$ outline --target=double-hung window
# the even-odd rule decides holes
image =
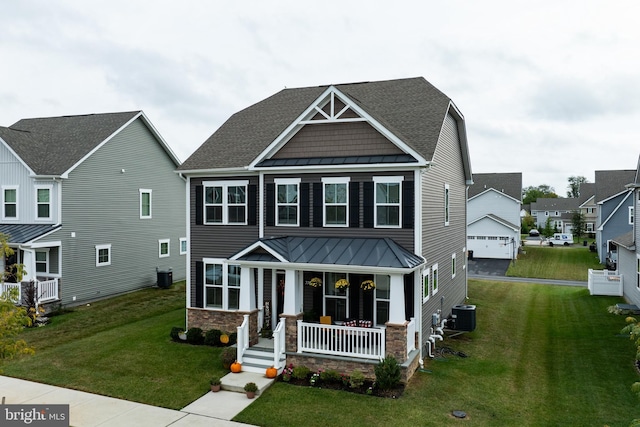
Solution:
[[[637,283],[636,284],[638,289],[640,289],[640,256],[637,256],[637,272],[636,279]]]
[[[242,181],[228,181],[204,182],[204,220],[205,224],[232,224],[247,225],[247,191],[248,181],[244,180]]]
[[[299,225],[299,187],[300,179],[276,179],[274,180],[276,187],[276,210],[277,214],[276,221],[276,225],[297,226]]]
[[[451,266],[452,270],[452,276],[451,274],[452,279],[455,278],[456,274],[456,253],[453,253],[452,256]]]
[[[348,193],[349,178],[340,177],[338,178],[323,178],[324,206],[324,225],[332,227],[344,227],[348,226]]]
[[[36,186],[36,219],[51,219],[51,196],[52,186]]]
[[[375,291],[375,316],[376,314],[375,323],[377,325],[384,325],[389,319],[390,289],[390,276],[386,275],[375,275],[375,282],[376,286]]]
[[[204,264],[205,284],[205,307],[228,310],[235,310],[239,309],[240,292],[240,282],[241,278],[240,273],[241,267],[238,265],[227,264],[223,262],[216,262],[213,260],[205,260]]]
[[[160,258],[165,257],[169,257],[170,255],[170,239],[160,239],[159,241],[158,239],[159,249],[159,256]]]
[[[48,250],[36,250],[35,255],[35,268],[37,273],[49,273],[49,254]]]
[[[423,283],[423,302],[425,302],[429,299],[430,295],[430,269],[428,268],[423,271],[422,279]]]
[[[432,267],[432,294],[435,294],[434,295],[438,292],[439,280],[438,268],[438,264],[434,264]]]
[[[95,246],[96,252],[96,266],[106,266],[111,265],[111,244],[104,244]]]
[[[2,219],[18,219],[18,208],[17,199],[18,187],[8,186],[2,186]]]
[[[180,255],[184,255],[187,254],[188,250],[188,247],[187,238],[180,238],[179,242],[180,244]]]
[[[140,219],[148,219],[152,218],[152,190],[148,189],[139,189],[139,200],[140,208],[139,206],[140,215]]]
[[[375,191],[375,202],[374,219],[376,227],[400,227],[401,209],[401,184],[403,180],[403,176],[389,176],[387,177],[374,177]]]
[[[348,308],[348,288],[336,288],[335,285],[338,280],[343,279],[347,280],[347,275],[344,273],[331,273],[329,272],[325,274],[324,289],[324,311],[326,315],[331,316],[333,320],[343,321],[349,317]]]

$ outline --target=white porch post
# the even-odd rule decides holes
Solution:
[[[284,301],[283,314],[294,315],[298,313],[296,304],[297,300],[296,296],[297,292],[296,279],[296,270],[285,270],[285,294]]]
[[[258,284],[257,282],[258,288],[257,290],[258,294],[258,306],[259,310],[258,315],[258,328],[261,329],[264,324],[264,268],[257,268],[258,280]]]
[[[252,273],[252,268],[246,267],[241,268],[240,294],[239,311],[249,311],[255,308],[255,291],[254,293],[255,285],[254,276]]]
[[[35,255],[35,251],[26,249],[23,249],[23,257],[21,261],[20,261],[24,266],[26,273],[21,280],[25,281],[36,280]]]
[[[406,321],[405,316],[405,306],[404,283],[402,275],[395,274],[390,276],[390,302],[389,323],[396,324],[402,324]]]

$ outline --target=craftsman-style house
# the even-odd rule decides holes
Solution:
[[[9,258],[0,260],[0,268],[8,273],[1,291],[16,287],[22,302],[26,283],[35,284],[38,304],[78,304],[154,285],[158,276],[156,269],[172,275],[175,280],[185,278],[187,245],[185,223],[185,180],[174,172],[180,162],[142,111],[24,119],[8,127],[0,127],[0,228],[15,253]],[[26,272],[20,284],[11,267],[22,263]]]
[[[392,355],[403,365],[405,378],[410,377],[438,340],[454,306],[464,303],[466,296],[466,194],[472,178],[463,116],[450,99],[423,78],[331,85],[283,90],[233,115],[177,170],[188,178],[189,227],[187,326],[238,332],[238,357],[246,369],[263,369],[251,355],[251,346],[258,344],[260,332],[273,329],[274,349],[267,363],[282,368],[284,363],[303,364],[314,370],[321,366],[347,370],[357,368],[371,376],[375,365],[385,355]]]

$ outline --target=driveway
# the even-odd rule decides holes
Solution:
[[[492,276],[505,276],[508,268],[510,264],[510,260],[506,259],[475,258],[468,260],[467,266],[469,275]]]

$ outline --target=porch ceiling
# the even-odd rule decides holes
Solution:
[[[375,267],[386,268],[413,269],[424,263],[423,258],[407,250],[389,238],[307,237],[298,237],[289,236],[285,237],[261,239],[231,258],[236,260],[253,261],[280,262],[277,258],[276,254],[287,262],[302,264],[316,264]],[[265,249],[272,254],[265,253]]]
[[[25,244],[35,239],[60,227],[60,225],[26,224],[0,224],[0,233],[9,236],[8,243],[11,244]]]

